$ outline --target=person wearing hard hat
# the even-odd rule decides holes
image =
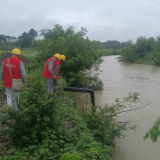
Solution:
[[[17,48],[14,48],[11,53],[12,53],[12,57],[10,59],[6,59],[3,61],[0,76],[1,74],[1,78],[3,81],[3,85],[5,88],[5,92],[7,99],[7,104],[8,106],[13,108],[16,111],[18,111],[18,103],[15,99],[17,98],[15,97],[19,97],[20,93],[19,91],[16,91],[11,88],[12,82],[12,78],[15,79],[22,79],[23,84],[27,83],[26,82],[26,74],[25,69],[23,63],[20,59],[21,55],[21,50]],[[12,77],[11,79],[11,75],[12,73]],[[11,70],[11,74],[10,72]]]
[[[45,79],[47,86],[48,90],[47,91],[48,95],[52,94],[54,90],[55,86],[53,84],[53,79],[56,79],[55,68],[56,70],[56,62],[61,60],[61,55],[58,53],[54,55],[54,57],[49,58],[46,62],[44,70],[43,76]]]
[[[57,81],[59,77],[60,67],[61,63],[65,61],[66,59],[67,58],[63,55],[61,55],[61,59],[58,61],[56,63],[55,71],[56,77],[57,78],[53,79],[54,91],[52,92],[56,92]]]

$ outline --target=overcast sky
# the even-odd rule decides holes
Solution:
[[[24,31],[28,32],[31,27],[37,30],[48,28],[52,28],[54,24],[59,24],[64,26],[64,28],[72,25],[77,30],[84,26],[88,31],[88,37],[91,39],[103,41],[111,40],[128,41],[129,39],[135,41],[138,36],[152,37],[157,37],[160,33],[160,3],[155,3],[148,0],[31,0],[0,0],[0,34],[3,34],[13,36],[17,36],[21,35]],[[155,1],[160,1],[160,0],[152,0]]]

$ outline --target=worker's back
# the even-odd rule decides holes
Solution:
[[[13,79],[21,79],[20,66],[21,60],[20,60],[16,57],[11,57],[9,60],[11,70]],[[8,59],[5,59],[3,63],[4,73],[4,81],[3,86],[6,87],[11,87],[12,82],[10,72],[9,70]]]

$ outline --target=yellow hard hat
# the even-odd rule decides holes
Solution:
[[[21,50],[17,48],[14,48],[11,53],[18,54],[16,55],[21,55]]]
[[[61,60],[65,61],[66,59],[65,55],[61,55]]]
[[[61,60],[61,56],[58,52],[57,54],[53,55],[60,60]]]

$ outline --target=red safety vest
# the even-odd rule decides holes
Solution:
[[[59,69],[57,73],[55,81],[56,80],[57,81],[59,77],[60,70],[60,66]],[[57,60],[56,65],[60,64],[60,61],[58,61]]]
[[[44,77],[48,78],[52,78],[53,80],[53,77],[50,73],[48,69],[49,62],[52,60],[54,61],[53,67],[53,71],[55,74],[55,68],[56,64],[53,57],[49,58],[51,59],[48,59],[45,65],[43,76]]]
[[[21,60],[16,57],[11,57],[10,60],[10,65],[13,79],[21,79],[20,66]],[[12,83],[12,81],[8,65],[8,59],[5,59],[4,62],[3,66],[4,76],[3,86],[6,87],[11,87]]]

